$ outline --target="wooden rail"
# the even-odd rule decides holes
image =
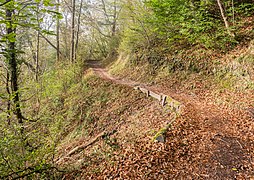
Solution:
[[[160,129],[152,139],[152,141],[156,142],[160,142],[165,143],[166,139],[166,132],[170,129],[172,124],[176,119],[176,118],[180,116],[181,112],[181,103],[168,96],[164,94],[159,94],[152,91],[147,88],[139,86],[135,86],[134,88],[135,90],[139,90],[143,93],[145,93],[148,97],[150,96],[158,100],[163,107],[166,106],[172,113],[169,121],[167,121],[166,125]]]
[[[135,90],[139,90],[143,93],[145,93],[149,98],[149,96],[154,98],[158,100],[162,106],[163,106],[167,105],[171,110],[177,114],[180,114],[181,104],[181,103],[175,100],[169,96],[168,96],[164,94],[159,94],[148,89],[144,87],[139,86],[135,86],[134,88]]]

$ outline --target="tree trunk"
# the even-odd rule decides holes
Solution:
[[[68,20],[68,16],[66,15],[64,15],[65,23],[65,28],[63,32],[60,33],[65,36],[64,37],[64,39],[63,37],[65,49],[64,53],[67,60],[70,55],[70,51],[69,38],[68,36],[69,32],[68,33],[69,29]]]
[[[16,57],[15,40],[11,39],[8,39],[7,42],[7,56],[10,70],[10,74],[11,86],[13,97],[15,112],[16,115],[18,120],[18,123],[23,123],[23,117],[21,112],[19,94],[18,80],[17,69],[17,61]],[[6,21],[8,22],[6,26],[7,36],[7,37],[11,37],[15,36],[15,28],[13,28],[13,18],[12,20],[13,15],[13,11],[12,9],[7,7],[6,14]],[[13,0],[8,0],[5,2],[10,2]]]
[[[36,79],[36,82],[38,82],[39,74],[39,61],[40,45],[40,30],[37,30],[37,40],[36,44],[37,42],[36,47],[36,60],[35,65],[36,65],[35,67],[36,71],[35,75]],[[37,24],[38,28],[40,28],[39,13],[39,5],[41,4],[37,3],[37,15],[36,13],[37,20]]]
[[[75,34],[75,0],[72,0],[72,19],[71,34],[71,46],[70,59],[72,63],[75,61],[74,52],[75,54],[75,48],[74,50],[75,46],[74,42]]]
[[[229,26],[229,22],[228,24],[227,18],[224,12],[224,10],[222,6],[222,4],[220,0],[217,0],[217,3],[219,7],[221,15],[223,19],[224,23],[229,35],[234,37],[234,34],[230,31]]]
[[[79,37],[80,25],[81,13],[83,4],[83,0],[81,0],[80,5],[78,17],[78,24],[76,36],[75,52],[75,60],[77,57],[78,45],[79,41]]]
[[[7,121],[10,126],[11,121],[10,123],[11,112],[10,114],[11,107],[11,103],[10,98],[11,100],[11,95],[9,85],[9,79],[10,79],[8,70],[7,69],[6,82],[6,90],[8,95],[7,110]]]
[[[117,12],[116,1],[114,1],[114,12],[113,17],[112,28],[112,32],[111,36],[114,37],[116,33],[116,26],[117,16]]]
[[[38,30],[37,35],[37,39],[36,54],[36,82],[38,82],[39,74],[39,54],[40,50],[39,52],[40,46],[40,34]]]
[[[56,49],[57,53],[56,60],[58,63],[60,60],[60,22],[59,18],[57,18],[56,31],[56,44],[57,42]],[[57,0],[57,12],[59,13],[60,0]]]

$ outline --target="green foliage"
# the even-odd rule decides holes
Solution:
[[[200,72],[211,73],[212,63],[207,60],[207,57],[200,58],[198,54],[198,49],[217,52],[224,53],[236,46],[245,36],[241,32],[242,25],[237,22],[241,22],[241,18],[245,17],[253,13],[253,4],[248,1],[234,2],[228,0],[223,2],[223,6],[230,25],[229,30],[235,34],[235,37],[228,33],[221,15],[220,10],[216,1],[209,1],[169,0],[148,0],[143,3],[139,1],[132,1],[125,4],[121,13],[124,18],[125,25],[121,37],[121,42],[119,46],[119,52],[124,52],[132,55],[131,62],[137,63],[142,62],[148,62],[154,71],[164,64],[169,66],[170,72],[178,71]],[[189,51],[193,51],[197,50],[197,54],[192,57],[187,57],[180,52]]]
[[[0,134],[0,178],[12,179],[13,178],[19,177],[24,175],[33,168],[36,167],[38,173],[42,173],[50,169],[46,168],[41,168],[48,165],[53,157],[54,143],[45,136],[42,136],[42,130],[38,127],[43,127],[47,124],[43,123],[37,123],[33,124],[39,129],[35,129],[25,128],[23,134],[19,133],[21,128],[22,128],[19,124],[15,124],[9,125],[5,122],[1,121],[0,125],[1,129]],[[36,173],[32,173],[26,176],[29,177],[35,177]],[[41,128],[45,130],[47,128]]]
[[[157,0],[153,0],[146,3],[149,7],[151,7],[154,13],[154,18],[150,20],[156,28],[154,30],[157,34],[161,35],[162,40],[166,40],[170,45],[177,45],[185,46],[182,44],[190,45],[200,44],[208,48],[214,48],[219,49],[225,47],[225,43],[226,44],[232,41],[228,37],[227,33],[220,34],[225,31],[223,21],[217,18],[218,14],[211,12],[211,4],[192,2],[185,0],[177,1],[179,0],[165,0],[161,1]],[[221,39],[219,38],[223,36],[226,38]]]
[[[252,16],[254,12],[254,7],[253,2],[246,0],[245,1],[241,1],[239,2],[237,1],[233,3],[235,4],[232,4],[232,0],[230,3],[230,1],[226,3],[225,3],[227,11],[229,17],[233,18],[234,15],[238,20],[239,18],[237,17]]]
[[[24,115],[29,118],[22,124],[16,123],[14,116],[10,117],[11,121],[10,125],[6,119],[7,114],[3,112],[0,115],[0,178],[7,177],[11,179],[22,176],[34,179],[35,178],[56,179],[61,176],[54,166],[54,159],[56,151],[56,147],[66,130],[66,126],[77,117],[76,111],[70,108],[70,106],[66,106],[65,101],[67,98],[67,94],[71,89],[76,88],[80,81],[80,63],[75,66],[64,64],[60,64],[58,67],[50,69],[41,78],[41,82],[35,83],[33,79],[29,77],[26,78],[23,84],[22,89],[23,98],[31,97],[22,105]],[[31,94],[36,94],[36,96],[29,97]]]

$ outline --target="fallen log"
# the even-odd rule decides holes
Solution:
[[[83,150],[84,149],[93,144],[99,140],[99,138],[101,138],[107,134],[105,131],[103,131],[94,138],[87,143],[85,143],[76,147],[70,151],[63,157],[58,160],[57,160],[56,164],[58,164],[63,161],[63,160],[76,153],[79,151]]]
[[[66,156],[70,156],[75,153],[83,149],[84,149],[89,146],[93,144],[106,133],[104,132],[103,132],[99,134],[94,138],[88,142],[89,143],[83,144],[81,145],[76,147],[69,152]]]

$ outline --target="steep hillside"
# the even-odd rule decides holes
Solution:
[[[58,148],[59,152],[57,162],[60,166],[69,168],[69,173],[64,175],[65,179],[106,179],[153,179],[157,178],[170,179],[184,179],[188,178],[195,179],[230,179],[234,178],[241,179],[248,179],[253,177],[254,124],[253,120],[252,107],[243,109],[252,103],[245,99],[238,106],[227,99],[233,91],[226,89],[220,92],[221,104],[213,93],[216,89],[208,87],[202,91],[198,91],[197,87],[190,89],[182,87],[180,82],[173,86],[165,78],[152,84],[145,84],[150,88],[174,98],[183,105],[182,112],[166,133],[166,142],[162,143],[151,141],[157,132],[164,127],[166,123],[172,119],[172,111],[166,107],[162,107],[158,101],[152,98],[147,98],[145,94],[135,90],[122,78],[116,79],[107,73],[105,69],[98,71],[88,70],[85,74],[91,91],[87,91],[87,96],[98,100],[89,105],[89,112],[72,129]],[[67,156],[69,152],[80,145],[84,147]],[[232,101],[240,98],[232,95]],[[199,81],[196,76],[191,82]],[[96,99],[101,96],[104,99]]]
[[[249,37],[225,52],[207,48],[201,46],[185,47],[172,53],[162,50],[163,46],[159,44],[149,48],[140,49],[134,52],[120,52],[116,61],[112,62],[114,56],[109,56],[104,62],[87,61],[88,70],[84,72],[84,80],[87,87],[86,92],[79,100],[80,116],[80,121],[75,123],[67,132],[58,149],[58,154],[55,161],[58,166],[67,168],[64,179],[177,179],[254,179],[254,93],[253,44],[251,30],[252,25],[251,18],[245,18],[246,23],[242,28],[242,34]],[[133,89],[137,86],[141,86],[158,93],[172,98],[181,104],[181,113],[174,119],[174,112],[169,101],[166,106],[161,106],[161,103],[138,90]],[[159,132],[164,132],[165,142],[154,142],[155,138]],[[87,99],[93,99],[87,106]],[[101,64],[107,65],[105,69]],[[76,89],[76,94],[81,90]]]

